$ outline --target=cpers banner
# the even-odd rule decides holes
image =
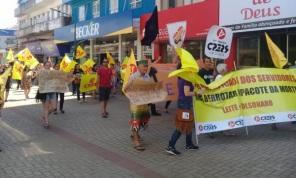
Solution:
[[[267,29],[271,29],[291,27],[296,27],[296,11],[294,10],[296,6],[296,0],[220,0],[219,23],[220,26],[224,26],[232,28],[232,30],[237,32],[242,31],[250,31]]]
[[[284,122],[296,121],[296,70],[273,69],[269,68],[255,68],[236,71],[225,76],[219,80],[212,83],[207,87],[211,88],[205,92],[201,98],[195,98],[194,102],[195,120],[197,132],[199,134],[231,129],[248,126]],[[194,86],[197,88],[203,87],[197,84]]]

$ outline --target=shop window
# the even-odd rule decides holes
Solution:
[[[100,0],[96,0],[94,1],[93,2],[93,16],[94,18],[99,17],[100,17]]]
[[[239,67],[252,67],[259,66],[259,38],[255,37],[251,37],[249,38],[239,38],[238,41],[238,63]]]
[[[85,19],[85,5],[83,5],[79,7],[79,21],[84,21]]]
[[[118,11],[118,0],[110,0],[109,3],[109,10],[110,14],[117,13]]]
[[[264,34],[262,34],[260,40],[260,67],[275,67],[272,60],[267,44],[266,39]],[[282,51],[285,55],[286,57],[287,45],[287,36],[284,32],[283,34],[269,34],[269,35],[272,40]]]
[[[168,8],[175,8],[176,6],[176,0],[169,0],[168,4]]]
[[[192,3],[192,0],[184,0],[184,5],[187,5]]]
[[[293,65],[295,65],[296,61],[296,34],[292,34],[288,36],[288,41],[289,39],[288,45],[289,43],[288,52],[288,58],[289,62]]]
[[[195,59],[202,59],[203,57],[203,41],[185,41],[183,46],[184,46],[185,49],[190,52]]]
[[[139,8],[142,7],[142,0],[130,0],[131,9]]]

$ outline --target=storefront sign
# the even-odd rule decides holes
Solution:
[[[186,34],[186,28],[187,22],[185,21],[181,21],[183,22],[178,22],[167,24],[167,29],[168,29],[170,45],[176,48],[181,48],[183,44]]]
[[[76,40],[80,40],[93,38],[107,36],[122,34],[131,33],[132,31],[132,11],[128,11],[123,13],[118,14],[110,15],[109,16],[96,18],[90,21],[84,21],[76,24]]]
[[[271,29],[291,27],[296,27],[296,13],[295,9],[296,5],[296,0],[220,0],[220,14],[219,25],[229,27],[234,31],[238,32],[245,31],[250,31],[267,29]]]
[[[159,34],[157,40],[168,40],[169,38],[167,24],[183,21],[187,22],[186,34],[186,38],[205,37],[209,29],[213,25],[218,25],[219,5],[219,0],[208,0],[200,2],[185,6],[170,9],[158,12]],[[140,17],[140,26],[141,34],[143,34],[144,27],[151,14],[146,14]]]
[[[231,29],[229,28],[220,27],[215,25],[216,26],[212,26],[209,31],[206,42],[205,51],[206,56],[213,58],[220,59],[226,59],[228,58],[230,53],[231,45],[233,34]]]

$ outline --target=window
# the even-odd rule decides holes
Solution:
[[[175,8],[176,6],[176,0],[169,0],[168,8]]]
[[[239,67],[244,67],[259,66],[259,38],[257,37],[243,37],[238,39],[238,61]]]
[[[100,0],[96,0],[94,1],[93,2],[93,17],[95,18],[96,17],[100,17]]]
[[[83,5],[79,7],[79,21],[84,21],[85,19],[85,6]]]
[[[137,8],[142,7],[142,0],[130,0],[131,9],[133,9]]]
[[[192,0],[184,0],[184,5],[187,5],[192,3]]]
[[[117,13],[118,11],[118,0],[109,0],[109,10],[110,14]]]

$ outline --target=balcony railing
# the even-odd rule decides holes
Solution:
[[[27,27],[21,29],[17,31],[17,36],[20,37],[36,33],[44,32],[54,30],[54,29],[62,27],[70,24],[71,20],[71,18],[69,17],[63,17],[63,16],[52,20],[44,22],[38,23],[34,25]]]
[[[15,10],[15,17],[19,17],[27,13],[28,12],[33,9],[38,8],[43,5],[45,5],[51,1],[48,0],[29,0],[24,3],[18,5],[20,6],[16,9]]]

